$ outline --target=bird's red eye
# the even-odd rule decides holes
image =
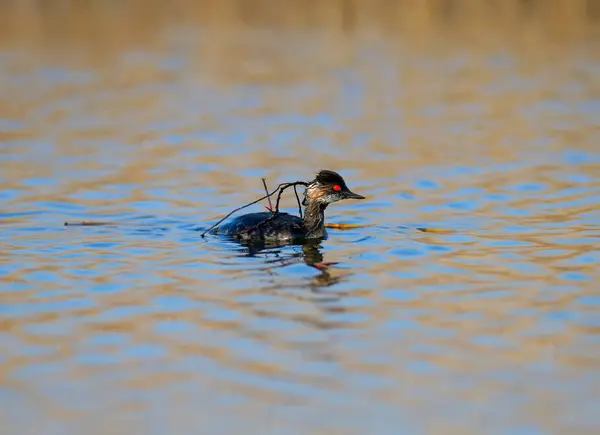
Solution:
[[[333,188],[333,190],[338,192],[341,191],[341,186],[339,185],[334,185]]]

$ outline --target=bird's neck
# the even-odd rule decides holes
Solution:
[[[316,201],[307,201],[304,211],[304,218],[303,218],[308,237],[324,237],[325,233],[324,222],[324,212],[328,204],[324,204]]]

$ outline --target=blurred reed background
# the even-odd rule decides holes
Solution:
[[[382,119],[415,127],[402,138],[407,169],[425,157],[432,164],[458,154],[468,162],[474,152],[486,155],[512,152],[501,137],[528,138],[553,125],[525,125],[520,111],[543,96],[534,84],[518,93],[488,92],[487,86],[502,86],[500,75],[508,63],[526,80],[560,83],[573,77],[573,67],[582,59],[588,59],[598,50],[597,25],[600,2],[590,0],[404,1],[278,1],[274,0],[218,1],[62,1],[2,1],[0,5],[0,47],[6,60],[0,92],[0,116],[6,120],[27,120],[27,128],[0,131],[1,139],[28,134],[64,119],[65,111],[51,107],[44,117],[32,115],[31,109],[75,93],[85,95],[98,90],[120,92],[131,88],[167,83],[180,85],[170,89],[173,102],[156,106],[161,96],[141,92],[134,103],[89,99],[84,110],[101,115],[103,110],[121,114],[130,126],[121,133],[121,145],[136,144],[152,135],[148,125],[168,113],[180,120],[186,133],[193,128],[214,128],[213,116],[205,104],[215,107],[239,86],[272,85],[273,89],[261,94],[265,113],[298,110],[294,102],[288,103],[276,87],[314,84],[324,99],[301,109],[313,114],[338,109],[335,102],[356,103],[341,96],[344,84],[331,74],[351,64],[361,80],[360,115],[348,125],[341,125],[335,139],[347,143],[353,131],[371,135],[370,150],[385,153],[397,147],[398,139],[380,135]],[[478,105],[478,121],[501,120],[501,130],[486,131],[485,147],[432,133],[429,120],[424,120],[423,111],[435,100],[451,104],[469,102]],[[209,163],[226,164],[231,172],[274,165],[273,156],[258,152],[242,163],[210,156]],[[124,170],[122,175],[150,178],[142,173],[156,167],[161,153],[169,154],[170,147],[161,147]],[[44,67],[82,73],[57,81],[50,89],[26,74]],[[306,144],[291,140],[290,157],[308,158],[306,169],[330,163],[327,156],[306,156]],[[77,154],[80,135],[62,130],[54,145]],[[364,177],[387,170],[377,162],[365,161],[362,170]],[[589,76],[581,78],[595,95],[599,90]],[[210,98],[197,89],[199,82],[215,91]],[[271,176],[279,177],[291,169],[284,165]],[[560,95],[576,104],[579,94]],[[82,83],[89,79],[85,72],[93,73],[94,86]],[[490,69],[490,58],[496,57],[497,69]],[[386,58],[386,68],[377,65],[382,56]],[[140,104],[144,106],[143,119],[138,116]],[[432,142],[440,144],[433,153]],[[438,67],[448,72],[440,75]]]
[[[13,434],[118,433],[248,433],[324,434],[405,433],[596,433],[598,426],[598,317],[600,164],[599,139],[600,2],[591,0],[321,0],[107,1],[0,0],[0,432]],[[319,248],[324,260],[341,263],[329,275],[303,265],[303,252],[287,249],[250,258],[246,252],[215,240],[201,241],[195,229],[262,193],[261,175],[271,183],[310,177],[318,167],[340,170],[353,190],[368,197],[365,202],[331,206],[329,221],[366,224],[368,228],[336,233]],[[124,228],[61,228],[63,220],[129,220]],[[432,225],[457,231],[446,235],[416,233],[403,225]]]
[[[433,49],[441,52],[465,46],[471,51],[495,50],[509,47],[524,57],[523,61],[535,62],[540,58],[552,58],[584,41],[591,43],[598,32],[595,25],[600,15],[600,2],[592,0],[427,0],[337,0],[238,0],[208,1],[179,0],[167,3],[157,0],[112,2],[87,0],[73,1],[6,0],[0,3],[0,42],[5,50],[26,49],[76,61],[94,62],[105,66],[124,52],[143,49],[166,42],[162,37],[169,31],[211,30],[210,48],[194,53],[221,73],[228,72],[220,79],[234,81],[249,78],[243,64],[253,54],[241,52],[229,43],[248,29],[267,32],[274,38],[282,34],[298,32],[314,32],[321,40],[318,55],[343,59],[353,50],[346,44],[340,53],[340,39],[381,40],[406,46],[413,50]],[[308,59],[313,53],[303,53]]]

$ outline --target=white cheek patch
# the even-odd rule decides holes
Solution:
[[[328,195],[321,195],[318,200],[323,203],[331,203],[339,201],[339,197],[336,195],[326,194]]]

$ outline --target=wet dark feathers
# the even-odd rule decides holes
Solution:
[[[343,178],[337,173],[333,171],[327,170],[320,170],[317,174],[314,181],[326,185],[339,185],[345,188],[345,182]]]

